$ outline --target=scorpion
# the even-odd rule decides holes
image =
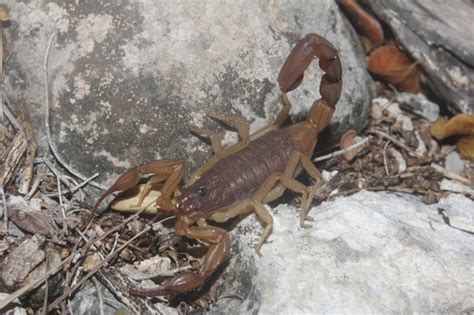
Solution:
[[[180,184],[184,174],[184,160],[154,160],[132,168],[123,173],[110,188],[101,195],[92,209],[94,214],[105,197],[117,191],[123,191],[137,187],[142,177],[148,175],[149,177],[144,189],[140,191],[137,197],[139,207],[154,184],[162,183],[160,194],[156,199],[156,208],[174,211],[177,218],[175,234],[206,243],[208,247],[197,271],[186,271],[178,274],[160,286],[148,289],[131,288],[130,293],[134,295],[144,297],[181,294],[197,289],[203,286],[211,275],[230,258],[230,237],[225,229],[207,223],[208,220],[220,223],[253,210],[264,225],[263,232],[256,247],[256,253],[261,256],[260,249],[272,231],[273,217],[264,205],[280,197],[287,188],[301,195],[300,202],[301,211],[300,226],[306,228],[312,226],[306,223],[309,207],[316,193],[316,186],[322,182],[321,173],[310,160],[320,133],[328,126],[340,96],[342,87],[342,67],[337,51],[329,41],[320,35],[310,33],[298,42],[289,54],[280,71],[278,80],[283,106],[274,122],[251,134],[244,118],[238,115],[226,115],[208,114],[211,118],[219,121],[235,123],[241,141],[224,149],[221,144],[221,138],[216,132],[205,128],[191,127],[192,131],[209,139],[214,153],[202,166],[198,168],[185,185],[180,188]],[[281,128],[288,117],[291,105],[286,93],[297,88],[303,80],[304,72],[317,56],[319,65],[324,72],[319,89],[321,97],[313,103],[306,120]],[[316,183],[308,187],[295,179],[304,169]]]

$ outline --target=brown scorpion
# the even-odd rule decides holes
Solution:
[[[178,219],[175,227],[177,235],[199,240],[209,245],[208,249],[197,272],[188,271],[180,273],[159,287],[150,289],[131,289],[131,293],[138,296],[174,295],[200,288],[219,267],[230,258],[230,242],[228,232],[222,228],[206,224],[206,220],[222,222],[253,210],[265,225],[263,233],[255,250],[260,256],[260,248],[271,233],[273,218],[264,205],[281,196],[286,188],[301,195],[301,207],[300,226],[309,227],[305,222],[310,205],[315,193],[316,185],[308,187],[294,179],[303,169],[315,180],[317,184],[321,182],[321,174],[310,160],[320,132],[328,126],[340,96],[342,85],[342,69],[337,51],[329,41],[316,34],[308,34],[294,47],[283,65],[278,77],[278,81],[282,94],[281,98],[284,105],[273,124],[267,125],[253,134],[249,134],[249,129],[243,117],[236,115],[208,115],[214,119],[226,122],[235,122],[241,142],[226,148],[222,148],[220,135],[208,129],[192,127],[192,131],[210,138],[214,155],[192,175],[186,185],[179,189],[180,183],[184,174],[184,160],[154,160],[128,170],[100,197],[92,210],[94,214],[97,208],[105,197],[116,191],[127,190],[137,186],[142,176],[151,175],[145,187],[138,195],[138,205],[142,204],[153,184],[164,182],[156,202],[156,208],[173,209]],[[298,87],[303,79],[304,72],[316,56],[319,60],[319,66],[325,73],[321,79],[320,88],[321,99],[314,102],[305,121],[280,128],[288,117],[291,105],[285,93]]]

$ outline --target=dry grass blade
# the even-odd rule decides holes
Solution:
[[[159,304],[152,305],[152,303],[147,299],[139,298],[132,296],[128,293],[129,288],[132,284],[130,280],[122,272],[116,268],[107,268],[103,268],[97,272],[97,276],[100,280],[114,295],[120,302],[126,306],[130,314],[164,314],[168,312],[158,309]]]
[[[67,171],[83,181],[86,181],[86,177],[79,172],[75,170],[66,163],[61,157],[57,151],[55,146],[53,143],[51,136],[49,120],[50,97],[49,90],[49,76],[48,71],[50,50],[54,39],[56,35],[56,32],[51,35],[48,43],[45,54],[43,67],[44,73],[45,95],[46,99],[45,104],[45,127],[49,146],[53,154],[53,155],[61,166],[65,168]],[[93,181],[88,181],[89,184],[93,186],[102,190],[106,190],[107,188]]]
[[[453,179],[458,181],[469,186],[471,186],[473,183],[468,179],[459,175],[449,171],[442,167],[432,162],[431,167],[434,169],[445,177]]]
[[[315,162],[319,162],[325,160],[330,159],[337,156],[342,155],[346,152],[350,151],[354,149],[364,145],[368,142],[369,142],[371,138],[370,136],[365,138],[359,142],[347,147],[347,148],[339,150],[329,154],[317,157],[312,160]]]
[[[6,9],[2,8],[0,8],[0,73],[1,81],[3,81],[3,63],[4,59],[3,36],[3,22],[9,21],[10,17],[9,13]]]

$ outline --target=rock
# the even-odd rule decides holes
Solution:
[[[136,2],[121,1],[115,2],[101,0],[92,2],[25,1],[7,0],[13,21],[4,33],[12,49],[5,64],[5,90],[13,105],[21,100],[29,105],[44,153],[48,152],[44,134],[44,94],[43,61],[49,38],[57,30],[50,52],[49,69],[51,100],[50,118],[52,139],[66,163],[87,177],[100,171],[100,182],[109,184],[125,169],[148,160],[164,158],[187,160],[188,169],[193,169],[209,156],[210,147],[189,132],[188,123],[223,128],[205,117],[205,112],[239,113],[248,118],[252,131],[274,119],[281,105],[275,101],[279,92],[276,79],[282,63],[298,39],[310,32],[322,33],[339,49],[343,66],[343,93],[327,138],[334,142],[349,127],[360,131],[367,123],[370,96],[369,77],[365,70],[365,57],[354,33],[333,2],[306,1],[260,2],[250,1],[222,2],[175,2],[162,6],[151,0]],[[319,95],[320,72],[315,62],[306,74],[302,87],[289,95],[294,107],[292,114],[301,118]]]
[[[409,93],[399,93],[396,97],[396,101],[398,102],[401,109],[408,111],[421,117],[426,119],[431,122],[435,122],[439,116],[439,106],[436,104],[430,101],[421,93],[417,94]]]
[[[95,286],[90,281],[71,298],[70,306],[73,314],[98,314],[99,306],[99,302],[97,296],[97,291]],[[99,283],[99,287],[102,292],[104,298],[103,305],[105,314],[113,314],[119,309],[124,308],[122,304],[118,302],[112,294]]]
[[[474,90],[473,86],[474,78],[474,43],[472,30],[472,16],[474,16],[474,6],[468,1],[461,0],[449,1],[438,0],[426,2],[418,0],[414,1],[396,0],[387,2],[383,0],[363,0],[362,4],[368,7],[375,16],[391,29],[397,40],[412,57],[420,62],[420,67],[424,74],[425,82],[436,95],[445,101],[457,111],[473,114],[474,110]]]
[[[379,104],[372,102],[372,104],[370,114],[372,118],[373,119],[377,121],[381,119],[382,119],[383,115],[382,110]]]
[[[401,127],[402,132],[405,132],[410,134],[413,133],[414,129],[414,127],[411,119],[408,117],[402,114],[397,115],[397,119],[396,124],[400,125]]]
[[[324,181],[324,182],[328,182],[338,174],[338,171],[336,170],[331,171],[331,172],[324,170],[322,172],[322,177]]]
[[[124,293],[130,286],[130,280],[121,276],[117,277],[118,274],[114,268],[106,268],[109,270],[103,271],[106,275],[97,275],[101,282],[97,282],[97,286],[89,281],[71,297],[70,306],[73,314],[99,314],[99,302],[97,288],[101,291],[103,300],[104,314],[147,314],[174,315],[178,314],[175,308],[169,307],[162,302],[151,299],[146,299],[134,297]],[[103,282],[108,283],[108,286],[114,287],[113,294],[103,284]],[[127,308],[120,300],[127,304],[132,308]]]
[[[0,274],[0,278],[4,286],[10,291],[16,290],[32,271],[35,268],[42,262],[43,262],[46,256],[44,249],[46,242],[45,237],[34,235],[33,237],[27,238],[6,256],[2,264],[2,268]]]
[[[474,189],[460,182],[455,180],[450,180],[445,178],[441,181],[440,186],[440,188],[445,191],[448,191],[460,193],[464,193],[474,195]]]
[[[382,97],[378,97],[373,99],[372,100],[372,105],[378,107],[382,113],[386,110],[387,112],[390,116],[395,118],[402,114],[402,111],[401,111],[398,103],[394,102],[392,102],[386,98]]]
[[[445,161],[445,168],[449,171],[459,175],[463,173],[464,171],[464,161],[462,160],[457,152],[453,151],[446,156]]]
[[[218,304],[216,311],[230,314],[247,313],[274,314],[327,313],[463,313],[473,307],[472,278],[474,280],[472,235],[447,225],[438,207],[447,210],[464,209],[462,213],[453,213],[453,215],[473,218],[474,201],[460,195],[452,195],[436,204],[426,205],[417,198],[406,194],[378,193],[363,191],[325,203],[312,209],[310,214],[315,220],[313,228],[303,229],[298,226],[299,209],[285,205],[278,206],[272,210],[274,221],[273,232],[262,249],[263,257],[257,257],[253,251],[262,231],[253,214],[241,222],[234,233],[233,248],[241,250],[232,258],[230,266],[224,273],[241,272],[233,277],[244,279],[239,282],[246,285],[247,293],[243,295],[245,302],[241,304],[236,300],[226,299]]]
[[[423,156],[428,153],[428,150],[425,144],[420,135],[418,130],[415,130],[414,134],[417,141],[417,148],[415,149],[415,153],[419,156]]]
[[[473,208],[466,207],[465,198],[459,195],[453,194],[448,197],[448,198],[440,200],[438,204],[438,211],[443,217],[447,219],[449,225],[455,228],[472,233],[474,233],[474,223]],[[473,194],[474,192],[471,188],[471,194]]]
[[[27,238],[23,241],[6,256],[2,263],[2,267],[0,270],[0,288],[4,288],[7,292],[12,292],[22,287],[28,286],[33,282],[35,282],[46,274],[46,270],[52,268],[49,266],[54,266],[60,264],[61,258],[57,249],[52,245],[47,243],[45,238],[39,235],[35,235]],[[43,284],[31,292],[26,300],[28,306],[38,307],[43,304],[46,286]],[[52,298],[58,295],[63,288],[63,278],[61,274],[57,274],[49,278],[48,283],[48,296]]]

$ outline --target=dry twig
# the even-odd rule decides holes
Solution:
[[[96,276],[92,276],[92,281],[96,289],[98,301],[99,303],[99,314],[101,315],[105,315],[103,298],[102,291],[100,287],[99,281],[98,281]]]
[[[420,155],[414,151],[405,144],[397,139],[379,130],[371,129],[369,129],[367,133],[376,134],[386,139],[391,141],[391,142],[407,151],[409,154],[420,159],[424,157]]]
[[[434,169],[445,177],[456,180],[466,185],[471,186],[473,183],[467,178],[461,176],[455,173],[451,172],[444,168],[432,162],[431,167]]]
[[[384,167],[386,175],[389,176],[389,172],[387,158],[387,150],[390,143],[390,140],[386,142],[383,149],[383,155]]]
[[[56,307],[72,293],[78,289],[83,283],[93,276],[103,266],[113,258],[124,249],[133,241],[141,236],[151,230],[151,226],[148,226],[128,240],[127,242],[118,248],[115,252],[111,253],[95,267],[88,272],[84,277],[73,286],[69,288],[50,305],[50,309],[54,309]]]
[[[312,160],[315,162],[317,162],[329,159],[343,154],[353,149],[363,145],[370,141],[371,139],[371,137],[369,136],[354,144],[344,149],[333,152],[329,154],[317,157]]]

